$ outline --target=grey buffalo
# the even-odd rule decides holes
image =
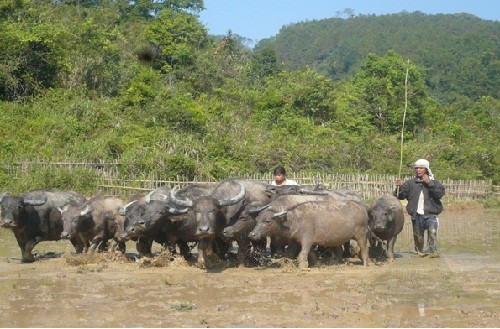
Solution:
[[[279,256],[284,255],[289,258],[293,258],[297,256],[300,247],[299,243],[290,239],[289,236],[281,234],[281,232],[274,227],[274,222],[267,222],[268,219],[272,218],[276,211],[286,210],[300,203],[310,201],[320,201],[325,199],[325,195],[306,194],[294,193],[292,189],[277,189],[279,192],[272,197],[272,201],[260,212],[256,218],[256,226],[249,234],[249,238],[253,241],[258,241],[269,236],[270,240],[271,254],[275,256]]]
[[[63,224],[60,212],[56,209],[59,207],[64,207],[68,205],[75,206],[83,204],[86,200],[84,196],[74,191],[40,190],[36,190],[27,192],[20,196],[8,196],[4,192],[0,197],[0,203],[2,219],[2,226],[11,229],[15,236],[22,253],[22,262],[34,262],[34,257],[31,250],[41,241],[56,241],[60,239],[63,228]],[[76,240],[71,240],[74,247],[78,251]]]
[[[64,229],[61,234],[61,238],[68,239],[76,238],[77,242],[83,244],[83,252],[93,252],[96,250],[103,251],[108,244],[108,240],[112,239],[109,250],[113,251],[117,244],[120,251],[125,252],[125,243],[119,243],[116,235],[117,229],[118,211],[123,205],[123,201],[117,197],[95,196],[90,199],[80,206],[72,206],[60,208],[64,225]]]
[[[365,207],[358,202],[347,200],[339,200],[325,195],[322,200],[314,200],[298,202],[282,209],[283,205],[275,207],[272,201],[270,208],[260,214],[257,219],[259,223],[251,234],[255,236],[259,234],[258,230],[268,227],[268,233],[288,239],[301,245],[301,250],[298,257],[299,267],[308,267],[308,256],[313,247],[317,246],[326,247],[339,247],[347,243],[352,239],[356,241],[360,248],[360,258],[364,266],[367,266],[368,251],[367,247],[368,215]],[[259,220],[260,216],[265,217],[264,221]]]
[[[387,242],[387,257],[390,261],[394,259],[394,245],[397,239],[398,234],[403,230],[404,222],[404,211],[400,201],[394,195],[383,195],[374,200],[368,209],[369,221],[369,227],[374,235],[370,239],[371,245],[375,246],[378,240]]]

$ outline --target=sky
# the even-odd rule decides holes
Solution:
[[[500,20],[500,0],[342,0],[211,0],[204,0],[205,10],[200,13],[200,19],[211,35],[225,35],[230,29],[235,34],[250,39],[255,43],[262,39],[275,36],[283,26],[288,24],[337,17],[345,8],[352,8],[355,15],[362,14],[371,14],[380,15],[396,13],[404,11],[411,12],[418,11],[428,14],[439,14],[468,13],[487,20]]]

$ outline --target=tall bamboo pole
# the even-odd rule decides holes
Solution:
[[[403,148],[404,134],[405,120],[407,111],[408,101],[408,85],[409,65],[410,61],[408,59],[405,78],[405,101],[403,117],[401,133],[400,159],[400,163],[398,176],[398,180],[402,179],[401,178],[402,167],[403,161]],[[399,194],[399,186],[397,186],[397,194]]]

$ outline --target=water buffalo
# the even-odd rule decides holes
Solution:
[[[107,247],[108,240],[112,239],[114,240],[110,245],[109,251],[113,251],[117,244],[120,251],[125,252],[125,243],[119,242],[116,236],[117,229],[118,211],[123,205],[123,201],[117,197],[95,196],[85,202],[82,205],[59,208],[62,215],[64,229],[61,233],[61,238],[66,239],[76,238],[78,242],[83,244],[83,252],[94,252],[96,249],[102,251]]]
[[[272,201],[260,212],[256,218],[256,226],[248,235],[252,241],[258,241],[264,238],[269,237],[271,241],[271,254],[280,256],[284,255],[289,258],[293,258],[297,256],[300,246],[297,242],[293,241],[287,236],[282,235],[279,231],[272,226],[273,223],[267,221],[278,211],[285,210],[299,203],[309,201],[320,201],[325,199],[324,195],[305,194],[305,195],[295,193],[293,189],[282,189],[282,193],[278,192],[272,197]]]
[[[22,262],[34,262],[34,257],[31,250],[41,241],[56,241],[60,239],[63,228],[63,224],[60,212],[56,209],[59,207],[64,207],[68,205],[75,206],[83,204],[86,200],[84,196],[74,191],[40,190],[36,190],[27,192],[20,196],[8,196],[4,192],[0,197],[0,206],[2,218],[2,226],[8,228],[12,229],[22,253]],[[71,241],[77,252],[79,248],[75,240]]]
[[[371,245],[375,246],[377,241],[375,240],[387,241],[387,257],[390,261],[394,259],[394,246],[398,234],[403,230],[404,222],[404,211],[400,201],[394,195],[382,195],[373,201],[368,209],[369,221],[369,227],[375,236],[370,238]]]
[[[211,267],[210,259],[211,253],[211,246],[215,239],[220,238],[225,239],[222,232],[225,226],[230,225],[236,221],[246,205],[256,202],[266,203],[269,202],[269,197],[266,193],[266,184],[258,181],[250,180],[243,180],[229,179],[219,183],[209,196],[205,196],[195,199],[181,200],[177,197],[177,193],[172,189],[170,199],[176,207],[185,207],[189,208],[187,216],[193,218],[198,222],[196,234],[200,240],[198,247],[199,254],[198,259],[199,266],[203,268]],[[222,248],[228,249],[228,244]],[[224,252],[221,249],[219,253]]]
[[[252,241],[262,241],[262,239],[270,238],[271,255],[280,257],[284,256],[288,258],[295,258],[300,250],[300,245],[286,236],[280,233],[279,229],[274,221],[272,223],[270,220],[276,212],[271,209],[265,209],[256,217],[256,225],[248,235],[249,239]]]
[[[156,242],[162,245],[166,242],[165,236],[161,230],[155,230],[156,224],[150,225],[149,217],[148,215],[144,216],[148,211],[148,206],[152,200],[165,200],[168,196],[170,189],[164,187],[160,187],[145,195],[135,196],[127,204],[120,208],[118,213],[122,216],[117,221],[117,233],[118,241],[124,243],[129,240],[136,242],[136,248],[140,256],[151,255],[152,243]],[[141,234],[145,230],[146,222],[148,227],[146,234]]]
[[[121,242],[130,239],[137,241],[137,250],[141,256],[150,255],[152,242],[154,241],[166,247],[175,253],[175,244],[179,247],[181,253],[186,259],[191,257],[187,242],[196,242],[200,239],[196,236],[197,224],[196,219],[187,215],[187,208],[173,208],[170,199],[170,189],[156,189],[150,196],[149,201],[147,196],[142,199],[134,200],[125,206],[122,210],[125,220],[125,225],[122,233],[120,236]],[[213,188],[199,185],[188,185],[177,192],[177,196],[180,200],[195,199],[200,197],[209,195],[213,190]]]
[[[339,247],[344,245],[352,239],[356,241],[360,247],[360,258],[366,267],[368,254],[367,245],[368,221],[368,215],[365,207],[358,202],[347,200],[338,200],[329,196],[324,196],[322,200],[314,200],[298,202],[282,210],[283,204],[279,207],[274,208],[274,202],[285,197],[294,197],[292,196],[284,196],[272,201],[270,208],[258,215],[259,225],[250,234],[255,236],[259,234],[258,230],[262,230],[264,225],[270,228],[267,234],[273,234],[295,242],[301,244],[301,249],[298,259],[300,267],[308,267],[308,256],[313,246],[332,247]],[[266,217],[263,223],[259,217]]]

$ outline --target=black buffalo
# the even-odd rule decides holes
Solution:
[[[181,200],[177,195],[175,190],[171,190],[170,200],[176,207],[189,209],[187,216],[197,221],[197,227],[196,234],[199,239],[198,248],[199,253],[198,258],[199,267],[206,268],[212,266],[209,259],[212,254],[212,245],[215,239],[224,239],[223,230],[225,227],[237,221],[245,206],[256,202],[265,204],[269,202],[269,197],[266,193],[266,184],[258,181],[250,180],[243,180],[229,179],[219,183],[210,195],[197,198],[189,198],[186,200]],[[218,253],[221,254],[230,247],[228,242],[226,246],[222,245]]]
[[[124,217],[124,223],[122,232],[120,236],[120,241],[125,241],[129,239],[137,241],[137,249],[140,255],[142,256],[151,254],[151,245],[153,241],[158,243],[175,253],[175,246],[178,246],[182,255],[186,258],[190,258],[190,250],[188,246],[188,242],[198,242],[198,236],[196,235],[197,225],[196,219],[187,214],[187,208],[174,208],[170,202],[170,189],[161,188],[154,191],[149,197],[139,198],[130,202],[122,209],[121,213]],[[197,185],[189,185],[179,190],[177,194],[180,200],[194,199],[211,194],[214,188]]]
[[[398,234],[403,230],[404,222],[404,211],[401,203],[394,195],[382,195],[373,201],[368,209],[369,221],[369,227],[371,231],[370,243],[372,247],[377,246],[377,240],[380,242],[387,241],[387,248],[386,253],[389,261],[394,259],[394,245],[397,239]]]
[[[22,253],[22,262],[34,262],[34,256],[32,253],[33,248],[41,241],[56,241],[60,239],[63,228],[63,223],[61,219],[61,214],[58,209],[68,205],[75,206],[83,204],[86,200],[85,197],[73,191],[56,191],[37,190],[27,192],[20,196],[9,196],[5,193],[1,195],[0,202],[2,221],[2,226],[11,229],[15,236]],[[74,239],[72,243],[78,251],[77,245]]]

